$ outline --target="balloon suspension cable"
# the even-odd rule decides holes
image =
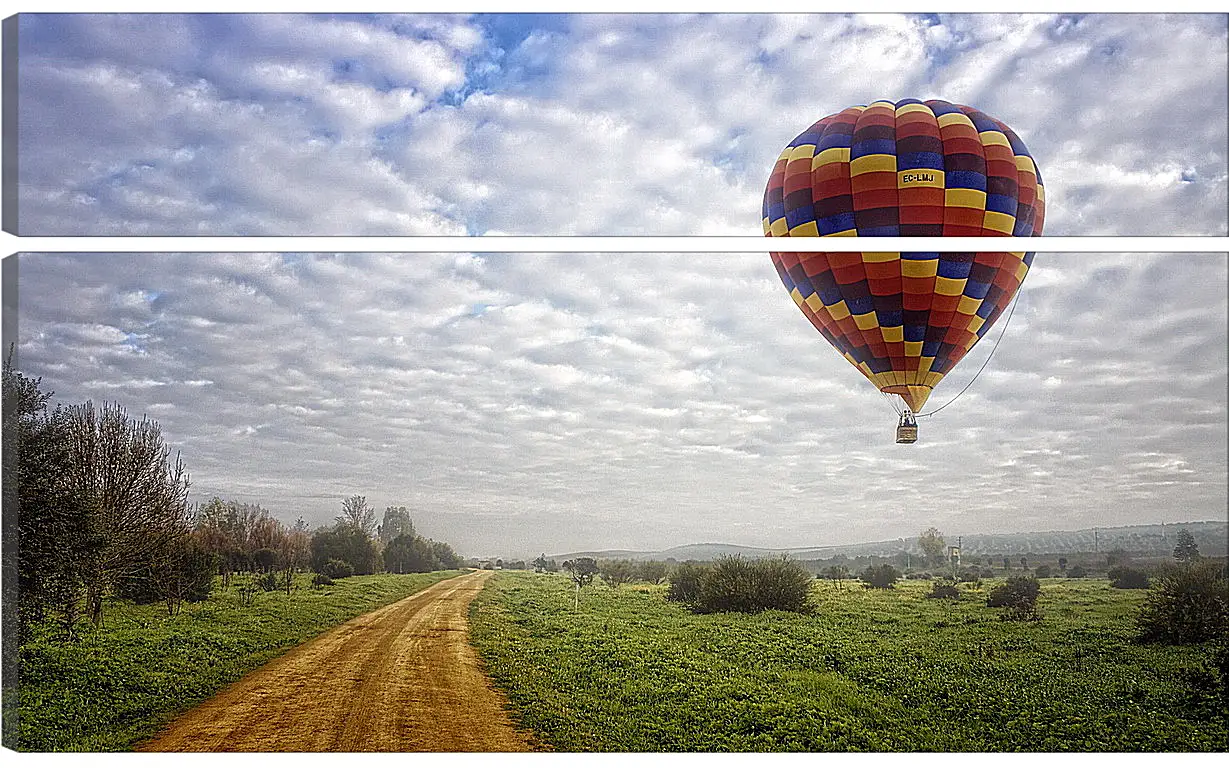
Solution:
[[[969,383],[949,401],[943,405],[925,414],[916,414],[916,418],[921,418],[931,416],[937,413],[953,403],[970,388],[986,367],[1003,339],[1012,317],[1019,302],[1019,293],[1015,296],[1010,310],[1004,323],[1003,328],[990,353]]]

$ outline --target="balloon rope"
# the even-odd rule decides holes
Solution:
[[[1011,318],[1019,302],[1019,292],[1015,297],[1010,311],[1007,316],[1001,333],[991,350],[990,354],[983,363],[973,378],[964,388],[945,404],[925,414],[917,414],[916,418],[928,417],[942,410],[953,403],[972,386],[980,374],[986,367],[1003,338],[1010,323]]]

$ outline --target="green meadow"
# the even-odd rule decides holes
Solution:
[[[1229,746],[1224,699],[1205,682],[1210,647],[1142,645],[1134,642],[1133,618],[1146,592],[1111,588],[1106,580],[1042,579],[1038,621],[1004,621],[984,600],[995,579],[976,587],[966,584],[958,601],[924,598],[930,582],[905,580],[892,590],[867,590],[856,582],[817,581],[813,588],[814,613],[694,614],[664,599],[665,586],[629,585],[616,589],[595,583],[583,590],[578,611],[573,609],[573,585],[564,575],[498,572],[471,607],[471,635],[492,677],[509,701],[516,720],[558,751],[1223,751]]]
[[[257,592],[251,605],[243,606],[236,588],[215,588],[210,598],[200,604],[185,604],[180,614],[170,618],[162,604],[139,606],[122,600],[107,604],[101,629],[82,624],[75,642],[55,642],[55,627],[38,627],[34,637],[20,649],[19,684],[5,707],[5,746],[20,751],[105,751],[129,749],[155,733],[162,724],[274,657],[340,623],[405,597],[461,572],[446,571],[422,574],[354,576],[317,590],[311,587],[311,574],[300,575],[294,591]]]

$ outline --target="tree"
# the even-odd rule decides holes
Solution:
[[[640,562],[637,567],[637,578],[651,584],[660,584],[665,580],[668,570],[666,562],[650,560]]]
[[[849,569],[843,565],[830,565],[823,571],[822,575],[826,578],[837,582],[838,589],[843,589],[843,581],[851,576]]]
[[[1034,574],[1038,579],[1045,578],[1050,578],[1052,571],[1050,564],[1039,564],[1034,570]]]
[[[174,542],[190,530],[191,512],[187,500],[189,478],[178,455],[173,462],[157,423],[146,418],[136,421],[118,404],[104,403],[100,409],[90,402],[65,409],[65,432],[70,459],[69,481],[75,497],[82,500],[98,545],[84,560],[85,586],[89,615],[96,626],[102,622],[103,599],[119,580],[130,576],[163,555]]]
[[[701,579],[708,566],[691,561],[687,561],[674,566],[669,575],[669,585],[666,596],[667,601],[677,602],[693,606],[699,598]]]
[[[889,589],[894,587],[900,577],[898,572],[889,563],[878,566],[869,566],[858,576],[867,588]]]
[[[919,535],[918,544],[922,550],[929,562],[933,565],[941,564],[944,560],[945,544],[944,540],[940,531],[934,527],[930,527]]]
[[[599,571],[597,563],[593,558],[584,557],[563,562],[562,567],[569,575],[576,587],[574,608],[578,608],[580,591],[585,586],[592,582],[593,578]]]
[[[610,586],[616,588],[631,581],[634,575],[634,565],[630,560],[622,559],[615,560],[603,560],[598,564],[600,577]]]
[[[41,380],[28,378],[15,369],[12,348],[3,365],[3,444],[4,572],[4,655],[10,660],[18,642],[34,624],[43,620],[49,612],[58,613],[68,638],[73,636],[85,583],[85,564],[93,560],[103,543],[87,507],[87,500],[69,480],[71,469],[66,414],[62,407],[51,411],[48,406],[53,393],[41,391]]]
[[[342,501],[342,513],[336,517],[337,524],[346,526],[365,535],[368,539],[374,539],[377,534],[377,527],[375,510],[368,505],[364,496],[354,495]]]
[[[386,544],[398,537],[404,535],[415,536],[415,531],[408,509],[403,506],[396,507],[388,506],[385,511],[382,524],[377,529],[380,540]]]
[[[1061,572],[1065,575],[1067,570],[1069,560],[1065,557],[1060,557],[1058,560],[1058,566]]]
[[[1071,567],[1067,575],[1072,578],[1083,578],[1087,576],[1088,570],[1083,566],[1078,564]]]
[[[350,563],[356,575],[374,574],[377,562],[377,554],[373,540],[360,530],[356,529],[347,523],[339,523],[331,529],[323,529],[316,532],[311,538],[311,562],[313,570],[319,572],[329,560],[335,559]]]
[[[1188,563],[1193,561],[1199,557],[1199,552],[1194,538],[1188,529],[1181,529],[1177,535],[1177,542],[1173,552],[1173,556],[1178,562]]]
[[[533,561],[535,571],[540,573],[546,570],[548,562],[543,552],[540,556]]]

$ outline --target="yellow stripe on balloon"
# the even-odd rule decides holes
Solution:
[[[983,146],[998,145],[1004,146],[1010,148],[1010,143],[1006,136],[1001,131],[995,130],[987,130],[979,133],[979,137]]]
[[[904,345],[906,356],[910,358],[918,358],[921,354],[923,342],[919,341],[905,341]]]
[[[873,311],[868,313],[853,316],[856,326],[861,330],[869,330],[878,326],[877,314]]]
[[[823,303],[818,294],[813,293],[805,299],[806,305],[814,312],[820,312],[824,307]]]
[[[880,263],[897,261],[901,258],[899,252],[862,252],[862,259],[864,263]]]
[[[848,163],[850,159],[850,147],[831,147],[820,152],[812,158],[812,171],[822,166],[837,163]]]
[[[903,341],[903,326],[891,326],[882,328],[883,337],[885,342],[890,343],[898,343]]]
[[[920,112],[932,115],[933,117],[933,111],[925,104],[912,103],[905,105],[896,108],[895,113],[897,117],[916,112]]]
[[[788,225],[786,219],[783,217],[772,222],[770,229],[770,235],[777,237],[784,237],[788,235]]]
[[[842,300],[828,308],[828,309],[833,319],[839,321],[849,317],[851,314],[844,300]]]
[[[804,144],[793,148],[789,155],[789,162],[793,162],[799,160],[810,159],[814,156],[816,147],[814,144]]]
[[[1015,216],[995,211],[986,211],[983,220],[983,228],[1009,235],[1013,232],[1016,220]]]
[[[941,115],[937,117],[937,122],[940,128],[956,125],[964,125],[972,128],[975,127],[969,117],[961,112],[957,111]]]
[[[963,294],[967,280],[966,278],[953,279],[940,276],[936,278],[935,294],[946,296],[958,296]]]
[[[850,175],[855,176],[872,172],[896,172],[896,155],[880,154],[872,154],[850,160]]]
[[[901,272],[904,277],[922,278],[933,277],[937,275],[938,259],[918,260],[909,259],[901,261]]]
[[[816,221],[810,221],[799,225],[789,230],[790,237],[818,237],[819,234]]]
[[[974,315],[979,308],[983,300],[968,296],[963,296],[957,306],[957,312],[964,315]]]
[[[973,189],[954,188],[945,190],[945,207],[959,207],[985,210],[987,196],[985,192]]]

